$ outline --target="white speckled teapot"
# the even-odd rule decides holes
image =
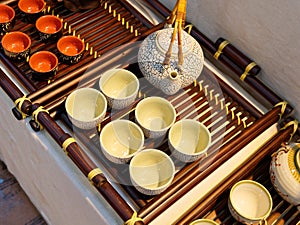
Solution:
[[[204,58],[202,49],[198,42],[191,36],[189,34],[182,30],[181,53],[183,57],[183,62],[179,63],[180,61],[178,54],[179,50],[177,37],[171,47],[172,49],[168,65],[165,62],[166,53],[170,47],[173,32],[174,28],[165,28],[149,35],[143,42],[140,47],[138,55],[138,62],[141,72],[148,81],[157,88],[160,89],[165,93],[169,95],[175,94],[178,90],[187,86],[194,82],[200,75],[203,68]]]
[[[270,175],[273,186],[283,199],[292,204],[296,206],[299,212],[300,210],[300,143],[292,143],[288,145],[286,144],[279,148],[277,152],[272,155],[272,159],[270,167]]]

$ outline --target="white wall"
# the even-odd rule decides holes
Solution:
[[[296,118],[300,119],[300,12],[300,0],[290,0],[286,1],[278,0],[253,0],[249,1],[243,0],[188,0],[188,5],[187,20],[192,23],[211,40],[215,41],[221,36],[227,39],[248,56],[258,63],[262,68],[259,78],[266,84],[272,88],[278,95],[289,102],[296,110]],[[173,8],[176,0],[159,0],[169,8]]]

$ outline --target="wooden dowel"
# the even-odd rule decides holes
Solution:
[[[20,82],[25,87],[28,92],[32,92],[36,91],[36,89],[32,82],[26,78],[23,73],[19,70],[20,69],[13,64],[13,63],[8,60],[4,54],[0,52],[0,58],[1,62],[5,65],[9,72],[13,74]]]
[[[248,66],[252,63],[254,63],[251,59],[238,49],[231,43],[227,42],[228,43],[222,50],[223,54],[227,55],[228,57],[240,67],[244,70],[246,70],[247,66]],[[249,75],[256,75],[260,72],[261,68],[260,66],[259,66],[255,63],[251,69],[248,71]],[[228,40],[223,39],[225,38],[219,37],[215,43],[217,49],[219,48],[220,44],[221,44]]]

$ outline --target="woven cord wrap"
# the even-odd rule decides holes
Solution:
[[[143,221],[142,219],[138,217],[137,212],[134,212],[131,218],[122,225],[134,225],[136,222]]]
[[[88,178],[91,183],[92,181],[92,179],[98,175],[102,174],[102,171],[98,168],[96,168],[92,170],[88,173]]]
[[[31,102],[30,99],[29,100],[25,94],[24,96],[16,100],[15,99],[15,103],[14,101],[17,110],[21,113],[22,117],[22,119],[25,119],[28,115],[26,113],[22,112],[22,111],[21,109],[24,102],[24,101],[28,100],[27,101]]]
[[[193,26],[193,24],[188,24],[190,25],[186,25],[184,28],[185,31],[187,28],[187,33],[190,34],[192,30]]]
[[[252,69],[253,68],[257,65],[255,62],[251,62],[251,63],[246,66],[248,67],[246,67],[244,72],[241,76],[240,78],[243,82],[249,74],[249,73]]]
[[[296,120],[293,121],[288,122],[290,123],[284,124],[286,125],[282,128],[280,129],[283,130],[284,130],[291,126],[294,126],[293,133],[292,131],[290,139],[291,141],[294,135],[297,131],[299,124],[300,123]]]
[[[68,155],[67,149],[69,145],[76,142],[77,141],[73,138],[71,137],[67,139],[63,142],[62,147],[66,155]]]
[[[220,56],[223,52],[222,52],[225,47],[229,44],[231,44],[226,40],[225,40],[221,43],[220,44],[217,51],[214,55],[214,57],[217,61],[218,60]]]
[[[41,106],[37,108],[32,114],[32,116],[34,120],[39,126],[42,131],[43,127],[39,122],[37,116],[38,118],[39,113],[44,112],[48,114],[50,113],[42,107],[44,106]]]
[[[284,101],[282,102],[280,102],[275,105],[275,107],[281,106],[281,113],[278,115],[280,115],[280,119],[278,120],[281,120],[283,115],[284,115],[286,109],[288,104],[288,102]]]

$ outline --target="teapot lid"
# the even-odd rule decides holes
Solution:
[[[157,48],[158,47],[162,52],[167,52],[172,38],[173,28],[165,28],[163,29],[158,31],[157,34],[155,42],[156,41]],[[188,53],[192,50],[195,40],[189,35],[184,31],[182,31],[182,47],[183,55],[184,55]],[[175,42],[172,47],[172,56],[174,56],[178,54],[178,39],[176,35]]]

